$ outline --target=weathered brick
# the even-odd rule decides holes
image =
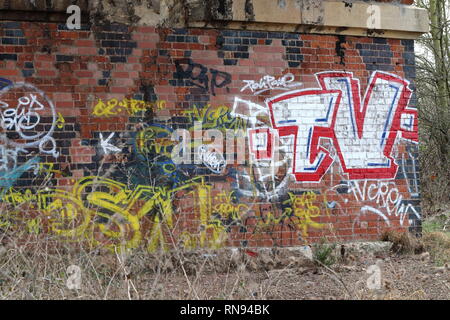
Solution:
[[[420,204],[409,188],[420,185],[414,177],[416,166],[410,158],[397,162],[403,166],[397,175],[382,170],[383,163],[372,163],[369,171],[359,165],[369,154],[368,150],[348,152],[344,149],[359,150],[374,141],[358,144],[361,123],[374,123],[375,119],[368,119],[362,110],[350,115],[335,115],[342,121],[349,120],[345,133],[353,142],[342,141],[339,150],[335,139],[336,128],[332,128],[328,117],[335,117],[329,108],[337,101],[326,96],[317,99],[317,94],[334,92],[322,88],[315,75],[334,70],[343,70],[353,73],[353,82],[337,81],[342,86],[340,103],[347,102],[349,91],[355,100],[360,89],[361,102],[354,100],[352,105],[364,110],[364,94],[373,73],[385,71],[410,80],[415,78],[414,41],[363,37],[340,37],[328,35],[240,30],[206,29],[169,29],[149,27],[130,27],[118,24],[88,27],[80,31],[66,30],[63,24],[37,23],[35,27],[18,23],[2,23],[4,30],[0,52],[0,87],[8,86],[9,81],[30,81],[48,96],[65,120],[56,123],[53,133],[59,157],[55,159],[35,146],[32,152],[61,166],[68,163],[73,171],[70,176],[55,180],[55,188],[65,187],[68,191],[82,177],[97,173],[103,160],[112,173],[110,177],[118,183],[114,194],[134,195],[136,185],[143,185],[150,192],[139,200],[149,205],[152,190],[176,190],[170,196],[174,219],[184,219],[182,231],[200,230],[200,215],[205,213],[216,220],[208,222],[207,235],[211,238],[213,225],[222,230],[227,241],[224,245],[249,246],[301,245],[304,240],[317,241],[321,239],[373,239],[388,226],[374,211],[379,210],[388,218],[393,228],[409,229],[409,221],[401,225],[399,215],[389,214],[386,207],[380,206],[385,192],[396,192],[413,208],[405,214],[405,220],[415,221],[420,213]],[[229,165],[211,170],[204,159],[198,164],[176,166],[168,156],[176,143],[169,138],[175,129],[186,129],[192,135],[195,121],[201,121],[204,129],[231,130],[242,127],[246,139],[243,145],[229,154],[233,156],[245,150],[244,163]],[[297,146],[298,154],[294,154],[294,138],[284,150],[291,160],[301,161],[313,157],[312,152],[324,148],[333,154],[333,171],[321,168],[317,173],[324,176],[318,182],[307,181],[291,167],[276,168],[279,172],[264,183],[257,174],[265,164],[256,158],[259,153],[249,150],[250,141],[247,129],[262,129],[273,137],[298,134],[297,140],[306,142]],[[276,124],[277,108],[268,103],[275,97],[301,94],[311,94],[310,99],[301,100],[290,110],[290,100],[284,104],[281,123]],[[51,130],[53,120],[50,112],[42,115],[37,131]],[[34,189],[32,174],[27,171],[15,188]],[[417,158],[417,153],[396,142],[395,146],[410,157]],[[105,155],[105,142],[112,133],[109,143],[120,151]],[[356,161],[354,172],[343,166],[343,161]],[[278,195],[269,200],[265,195],[275,185]],[[259,149],[267,147],[265,135],[257,139]],[[316,129],[308,128],[302,118],[311,120]],[[279,184],[288,175],[291,181],[281,188]],[[306,163],[304,172],[314,172],[314,167]],[[403,134],[392,127],[385,134]],[[414,109],[416,98],[411,97],[408,105]],[[377,193],[378,202],[367,198]],[[156,181],[152,186],[147,186],[150,177]],[[409,125],[404,118],[405,125],[417,126],[414,119]],[[389,208],[393,210],[400,203],[393,203]],[[387,141],[386,146],[394,146],[394,141]],[[383,99],[390,100],[388,90]],[[403,96],[399,103],[408,103]],[[20,165],[27,159],[21,156]],[[401,80],[394,85],[402,87]],[[383,172],[374,177],[373,172]],[[318,229],[316,223],[325,225]]]

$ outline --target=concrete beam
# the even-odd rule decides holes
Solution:
[[[289,31],[366,36],[379,36],[393,38],[414,39],[429,31],[428,14],[426,10],[409,5],[394,3],[364,2],[360,1],[288,0],[277,1],[271,0],[228,0],[233,9],[229,12],[219,12],[214,5],[218,0],[193,0],[190,5],[196,9],[190,11],[188,22],[189,26],[217,27],[218,26],[232,28],[261,29],[279,31]],[[203,7],[203,11],[198,9]]]
[[[25,11],[34,11],[57,12],[65,12],[69,6],[74,4],[79,6],[82,12],[87,12],[88,10],[89,0],[12,0],[0,0],[0,10]]]
[[[148,25],[166,27],[205,27],[310,33],[414,39],[429,31],[428,13],[424,10],[407,4],[407,1],[382,2],[322,0],[135,0],[125,1],[89,0],[0,0],[0,20],[64,22],[67,18],[66,9],[71,4],[78,4],[83,12],[82,17],[83,22],[90,21],[94,24],[111,23],[121,23],[137,25]]]
[[[0,0],[0,20],[25,21],[54,22],[65,22],[69,16],[66,12],[68,7],[73,4],[78,5],[82,11],[81,19],[83,23],[89,22],[89,0],[8,0]]]

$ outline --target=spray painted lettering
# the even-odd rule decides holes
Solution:
[[[246,90],[250,90],[254,95],[260,94],[269,90],[289,90],[293,88],[302,86],[303,84],[299,82],[294,82],[295,78],[294,74],[288,73],[278,79],[274,78],[276,77],[266,75],[257,82],[254,80],[243,80],[246,84],[241,90],[242,93]]]
[[[231,74],[214,69],[209,69],[201,64],[195,63],[190,59],[182,59],[180,60],[176,60],[175,63],[176,69],[175,78],[181,80],[187,80],[187,85],[192,85],[202,89],[205,93],[210,91],[215,96],[216,94],[216,88],[222,88],[226,86],[231,83]],[[209,71],[210,75],[207,75]]]

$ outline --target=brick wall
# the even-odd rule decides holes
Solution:
[[[152,250],[173,245],[190,248],[232,246],[293,246],[317,241],[324,237],[331,241],[344,240],[376,239],[385,229],[420,230],[419,181],[417,138],[417,117],[414,93],[414,45],[412,40],[251,31],[203,29],[160,29],[119,25],[84,27],[78,31],[69,31],[62,24],[2,22],[0,26],[0,103],[2,107],[2,135],[0,173],[2,208],[1,225],[41,234],[55,234],[62,240],[84,239],[93,244],[145,246]]]

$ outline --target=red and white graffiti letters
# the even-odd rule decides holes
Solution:
[[[377,71],[371,77],[364,97],[361,100],[359,80],[354,78],[352,73],[344,72],[326,72],[315,74],[321,88],[294,91],[280,95],[267,100],[272,125],[280,138],[289,136],[294,138],[292,173],[298,181],[319,182],[335,160],[330,155],[330,150],[321,145],[322,139],[327,139],[332,142],[340,161],[343,170],[351,180],[366,179],[394,179],[397,172],[398,166],[391,154],[397,139],[402,138],[417,142],[417,110],[407,107],[412,93],[409,87],[409,82],[395,75]],[[256,159],[260,158],[263,150],[250,147]],[[271,146],[270,140],[266,145]],[[274,136],[267,133],[267,137]]]

